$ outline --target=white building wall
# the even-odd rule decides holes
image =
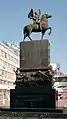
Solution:
[[[58,63],[51,63],[53,70],[55,70],[59,69],[60,71],[60,64]]]
[[[10,89],[12,89],[16,87],[12,84],[15,82],[16,78],[15,71],[19,66],[19,55],[18,57],[15,53],[16,48],[15,50],[10,44],[10,46],[7,44],[3,44],[5,43],[0,42],[0,88],[1,92],[0,95],[0,99],[3,98],[1,99],[5,100],[4,97],[5,99],[5,94],[8,98],[7,93],[7,91],[9,96]],[[4,101],[0,101],[0,105],[2,105],[2,102]],[[3,105],[6,103],[7,105],[6,101]],[[7,102],[9,102],[8,100]]]

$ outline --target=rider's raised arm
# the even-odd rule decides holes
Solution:
[[[41,15],[41,10],[39,9],[38,8],[39,16]]]
[[[28,18],[32,19],[33,15],[33,10],[32,8],[28,14]]]
[[[38,13],[39,19],[38,17],[39,21],[41,16],[41,11],[42,10],[38,9]]]

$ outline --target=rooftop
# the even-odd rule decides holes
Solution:
[[[11,43],[4,41],[0,41],[0,45],[1,45],[6,48],[12,52],[16,55],[19,56],[19,44],[13,42]]]

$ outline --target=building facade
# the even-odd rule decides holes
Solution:
[[[63,99],[67,99],[67,75],[63,75],[57,76],[57,75],[53,78],[55,78],[54,88],[58,91],[58,98]]]
[[[4,106],[9,105],[10,95],[9,97],[10,89],[11,89],[15,87],[13,83],[15,82],[16,78],[15,71],[19,66],[19,49],[13,44],[12,44],[5,42],[0,42],[0,106]]]
[[[60,64],[58,63],[51,63],[51,65],[54,71],[57,70],[58,71],[59,70],[60,72]]]

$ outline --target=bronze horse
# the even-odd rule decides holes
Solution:
[[[25,26],[23,30],[24,36],[23,42],[26,37],[27,37],[32,41],[31,37],[30,36],[31,33],[34,32],[41,32],[42,33],[41,40],[42,40],[44,35],[47,30],[49,30],[51,31],[47,34],[50,35],[52,30],[51,27],[48,27],[48,18],[51,18],[53,16],[46,14],[44,14],[41,16],[40,23],[37,24],[37,23],[30,24]]]

